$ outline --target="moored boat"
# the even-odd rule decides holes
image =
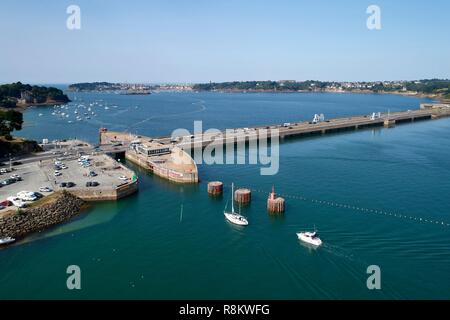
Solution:
[[[224,214],[227,220],[232,223],[236,225],[243,226],[247,226],[249,223],[247,219],[243,216],[242,215],[235,212],[234,207],[234,201],[233,197],[234,189],[234,184],[232,184],[232,191],[231,195],[232,205],[232,210],[233,211],[229,212],[224,211]]]
[[[0,245],[4,245],[12,243],[16,241],[17,240],[11,237],[4,237],[6,238],[1,238],[0,241]]]

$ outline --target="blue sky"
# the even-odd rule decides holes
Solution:
[[[433,78],[450,78],[450,18],[450,1],[388,0],[321,0],[313,1],[293,0],[261,1],[247,0],[192,0],[188,1],[174,0],[157,1],[55,0],[1,0],[0,5],[0,22],[2,44],[0,50],[0,82],[20,81],[34,83],[68,83],[82,81],[177,82],[204,82],[208,81],[306,79],[349,81],[391,80]],[[366,26],[366,8],[372,4],[381,6],[382,30],[370,32]],[[71,3],[81,7],[81,30],[71,31],[66,28],[67,8]]]

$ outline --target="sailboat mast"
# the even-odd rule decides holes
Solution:
[[[232,190],[231,194],[232,208],[232,213],[236,212],[234,210],[234,201],[233,197],[234,193],[234,183],[232,183]]]

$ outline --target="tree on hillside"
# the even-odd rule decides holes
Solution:
[[[12,110],[2,111],[0,109],[0,136],[3,136],[8,135],[14,130],[21,130],[23,122],[23,116],[21,112],[16,111]]]

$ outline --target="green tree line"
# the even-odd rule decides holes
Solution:
[[[23,122],[23,116],[21,112],[13,110],[0,110],[0,136],[9,136],[12,131],[15,130],[21,130]]]
[[[36,86],[32,86],[27,84],[23,84],[20,82],[10,84],[0,85],[0,107],[7,108],[12,108],[16,106],[17,100],[21,98],[21,93],[24,92],[28,93],[33,101],[31,103],[44,103],[48,101],[69,102],[69,98],[59,89],[52,87]]]

